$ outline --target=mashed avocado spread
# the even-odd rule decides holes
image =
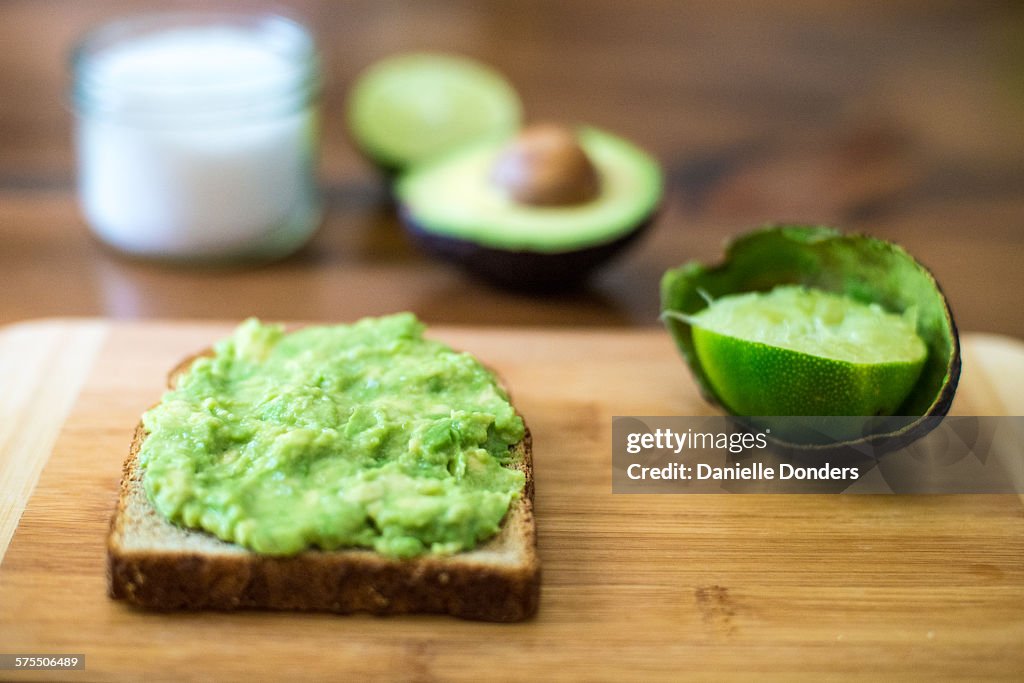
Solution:
[[[310,548],[368,547],[388,556],[405,557],[426,553],[451,553],[469,549],[496,533],[512,501],[522,495],[524,475],[510,467],[510,446],[524,438],[524,425],[493,376],[475,358],[423,337],[424,326],[412,314],[404,313],[341,326],[309,327],[286,335],[281,327],[250,319],[214,347],[215,355],[197,359],[160,404],[142,416],[147,435],[139,454],[146,492],[155,509],[174,523],[201,529],[264,554],[289,555]]]

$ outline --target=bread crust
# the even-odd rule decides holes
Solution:
[[[180,527],[164,519],[148,502],[137,457],[146,434],[141,422],[136,428],[124,466],[118,500],[111,522],[107,543],[107,577],[110,596],[141,607],[158,610],[221,610],[254,609],[317,611],[340,613],[364,612],[373,614],[438,613],[469,619],[503,622],[521,621],[536,613],[540,594],[540,566],[536,548],[536,528],[533,510],[532,438],[528,429],[523,440],[511,447],[514,466],[525,474],[524,494],[512,503],[497,535],[472,550],[447,556],[426,555],[407,559],[390,558],[368,549],[308,550],[287,558],[264,555],[218,539],[206,532]],[[170,372],[170,387],[198,356],[209,355],[208,351],[186,359]]]

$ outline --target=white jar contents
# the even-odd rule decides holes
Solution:
[[[320,211],[315,181],[316,141],[316,100],[319,76],[312,39],[299,25],[277,16],[157,15],[108,25],[87,38],[76,52],[74,98],[76,107],[80,202],[87,222],[104,241],[125,252],[145,256],[187,260],[220,260],[242,258],[275,258],[294,251],[308,239],[319,223]]]

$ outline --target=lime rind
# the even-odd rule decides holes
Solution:
[[[697,327],[694,331],[695,348],[710,381],[723,405],[736,414],[751,416],[877,416],[894,414],[916,382],[923,364],[923,357],[909,361],[874,362],[860,363],[804,353],[792,349],[740,338]]]

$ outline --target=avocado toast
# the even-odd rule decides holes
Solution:
[[[457,515],[458,500],[439,512],[440,517],[412,522],[426,530],[392,529],[386,521],[399,507],[419,509],[438,501],[420,498],[385,507],[368,504],[366,529],[347,521],[344,529],[360,529],[351,539],[329,534],[299,548],[267,542],[254,551],[251,537],[236,537],[213,522],[223,511],[208,502],[201,524],[187,523],[196,517],[186,509],[185,522],[168,509],[160,490],[181,475],[161,469],[155,455],[145,452],[162,438],[158,417],[150,411],[135,431],[108,542],[108,565],[111,595],[140,606],[164,610],[262,608],[393,614],[413,612],[445,613],[471,619],[515,622],[535,612],[539,595],[539,570],[532,505],[533,484],[530,435],[523,425],[517,442],[508,445],[499,465],[523,484],[500,513],[496,533],[478,532],[476,543],[462,544],[429,535],[454,516],[458,531],[467,527]],[[187,360],[172,372],[164,403],[175,409],[176,388],[189,388],[216,361],[207,353]],[[287,540],[292,529],[320,528],[324,523],[317,518],[307,524],[299,512],[288,515],[273,507],[268,530]],[[300,502],[314,494],[315,477],[300,489]],[[254,523],[243,516],[228,526],[235,530]],[[257,497],[272,484],[263,483],[246,497]],[[424,540],[423,547],[409,551],[418,533]],[[237,500],[223,509],[233,511],[246,506]],[[211,500],[221,500],[227,494],[214,488]],[[387,489],[391,484],[373,483],[369,490]],[[161,472],[160,480],[146,482],[153,471]],[[272,473],[275,481],[286,477],[288,471]],[[467,362],[468,355],[458,353],[457,362]],[[436,496],[437,482],[426,482]],[[203,491],[186,491],[194,499]],[[410,429],[404,421],[396,432]],[[174,501],[183,496],[172,488]],[[419,462],[413,470],[430,468]],[[343,496],[335,507],[347,505]]]

